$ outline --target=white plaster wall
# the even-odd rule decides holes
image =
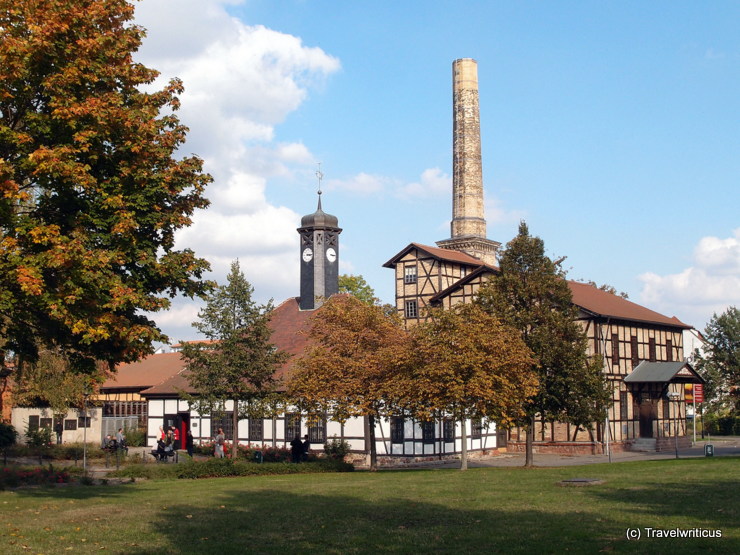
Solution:
[[[101,442],[102,424],[102,409],[99,407],[88,407],[88,414],[91,419],[90,425],[87,429],[78,427],[76,430],[64,430],[62,434],[62,439],[63,443],[82,443],[84,438],[88,443],[93,443],[97,444]],[[47,408],[36,408],[16,407],[12,409],[11,418],[11,423],[19,434],[18,439],[18,443],[25,443],[26,439],[25,432],[28,424],[29,416],[34,415],[44,418],[53,418],[53,414],[51,410]],[[82,412],[77,409],[71,409],[67,413],[63,419],[76,419],[77,421]],[[56,433],[52,429],[52,443],[56,443]]]

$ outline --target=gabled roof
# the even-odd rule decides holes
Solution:
[[[461,288],[468,283],[474,280],[480,276],[487,273],[495,273],[495,270],[491,266],[484,265],[477,268],[445,289],[430,298],[430,303],[434,305],[453,292]]]
[[[685,329],[690,329],[693,327],[682,322],[675,317],[668,317],[616,295],[606,292],[588,284],[572,281],[568,282],[573,298],[573,303],[592,315],[599,317],[656,324]]]
[[[624,378],[624,383],[705,383],[705,380],[697,374],[688,362],[655,362],[641,361],[629,375]]]
[[[278,350],[289,353],[291,357],[276,371],[275,376],[279,380],[289,375],[298,357],[305,349],[309,342],[307,333],[310,327],[311,318],[321,310],[319,309],[308,311],[300,310],[298,298],[289,298],[273,309],[269,325],[272,330],[271,342]],[[180,391],[196,393],[187,380],[187,372],[181,364],[179,367],[172,367],[171,372],[166,380],[141,392],[145,396],[175,396]]]
[[[428,246],[416,243],[411,243],[383,265],[383,267],[392,268],[405,256],[413,249],[417,249],[436,259],[472,266],[485,266],[494,268],[486,265],[479,259],[459,251]]]
[[[692,326],[685,324],[675,317],[669,317],[632,302],[619,296],[599,289],[592,285],[568,280],[568,285],[571,291],[573,303],[592,316],[598,317],[660,325],[683,329],[692,329]],[[426,252],[435,258],[478,266],[474,270],[442,291],[429,298],[432,304],[440,302],[444,298],[479,276],[486,273],[498,273],[498,268],[482,264],[479,260],[459,252],[412,243],[383,266],[392,267],[411,250],[415,248]]]
[[[136,362],[119,365],[115,374],[105,381],[100,388],[103,393],[118,389],[141,390],[157,385],[168,379],[178,372],[184,367],[179,351],[174,353],[163,353],[150,355]]]

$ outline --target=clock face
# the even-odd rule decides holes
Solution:
[[[336,251],[332,248],[331,247],[327,249],[326,254],[327,259],[329,262],[333,262],[336,260],[337,256]]]
[[[309,248],[305,248],[302,253],[302,258],[304,262],[310,262],[313,257],[313,253],[311,249]]]

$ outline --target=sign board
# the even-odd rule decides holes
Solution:
[[[703,384],[694,384],[693,388],[694,400],[695,402],[700,403],[704,402],[704,399]]]
[[[693,388],[693,384],[684,384],[684,398],[685,402],[690,403],[694,402]]]

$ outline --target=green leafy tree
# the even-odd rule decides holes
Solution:
[[[108,374],[106,366],[100,362],[92,375],[81,375],[71,368],[70,362],[60,348],[40,350],[38,358],[34,363],[24,365],[23,369],[17,374],[18,382],[13,391],[14,402],[18,405],[30,407],[47,406],[51,408],[53,414],[62,415],[67,413],[70,408],[83,406],[84,395],[90,391],[95,383],[102,383]]]
[[[199,320],[192,325],[210,341],[184,343],[181,353],[188,372],[188,381],[197,393],[193,395],[184,394],[193,408],[202,414],[223,413],[226,400],[234,400],[233,420],[234,440],[232,447],[233,458],[237,456],[237,441],[238,419],[243,418],[262,417],[276,410],[276,400],[275,391],[278,383],[274,375],[279,366],[287,360],[288,354],[276,350],[270,339],[272,332],[269,326],[272,304],[258,305],[252,299],[253,288],[240,270],[239,262],[235,261],[231,266],[226,285],[218,286],[206,298],[206,307],[199,312]]]
[[[709,412],[719,416],[740,413],[740,311],[737,307],[731,306],[719,316],[715,313],[707,325],[703,335],[707,342],[703,354],[699,353],[697,368],[700,373],[706,381],[706,389],[705,396],[708,401]]]
[[[544,243],[540,238],[531,236],[526,224],[521,222],[517,236],[509,242],[500,260],[500,273],[480,291],[476,302],[496,316],[506,325],[516,329],[533,354],[534,360],[531,368],[538,377],[539,393],[525,404],[526,416],[522,423],[526,429],[526,447],[525,466],[532,466],[535,418],[537,414],[544,421],[570,421],[580,425],[602,420],[605,416],[610,396],[601,361],[587,357],[587,337],[577,321],[578,309],[572,302],[572,296],[559,262],[554,262],[545,255]]]
[[[380,301],[375,295],[375,291],[366,281],[362,276],[358,276],[346,274],[343,274],[338,277],[339,289],[339,293],[344,293],[352,295],[364,303],[372,305],[381,303]]]
[[[209,285],[200,278],[209,265],[189,250],[175,250],[175,231],[189,225],[194,210],[208,206],[201,193],[211,178],[202,172],[202,161],[195,156],[176,158],[177,149],[184,143],[187,130],[174,114],[184,87],[175,79],[158,91],[146,92],[159,73],[133,61],[132,54],[139,48],[145,30],[132,23],[134,6],[124,0],[0,0],[0,350],[14,352],[17,366],[37,357],[39,346],[61,346],[77,371],[93,371],[99,359],[111,364],[135,360],[152,351],[152,342],[168,339],[145,313],[166,309],[175,294],[201,295]]]
[[[524,406],[537,392],[537,378],[532,368],[532,361],[529,350],[517,331],[501,324],[497,318],[486,312],[478,305],[466,304],[447,310],[431,310],[429,320],[412,328],[412,348],[411,363],[404,366],[400,374],[403,405],[407,413],[420,420],[428,421],[440,415],[450,415],[461,425],[462,435],[461,470],[467,470],[467,442],[466,419],[473,418],[492,420],[505,427],[525,416]]]
[[[4,422],[0,422],[0,450],[3,450],[4,465],[7,465],[7,452],[8,448],[14,446],[17,440],[18,433],[12,425]]]
[[[328,413],[337,420],[344,421],[350,417],[368,417],[371,469],[377,469],[377,458],[375,438],[375,425],[382,416],[388,413],[393,399],[398,399],[401,393],[394,388],[399,384],[395,377],[408,352],[408,336],[397,317],[388,316],[380,306],[366,303],[353,296],[336,296],[329,299],[313,317],[309,336],[313,344],[302,358],[298,360],[287,387],[290,401],[312,418]]]

